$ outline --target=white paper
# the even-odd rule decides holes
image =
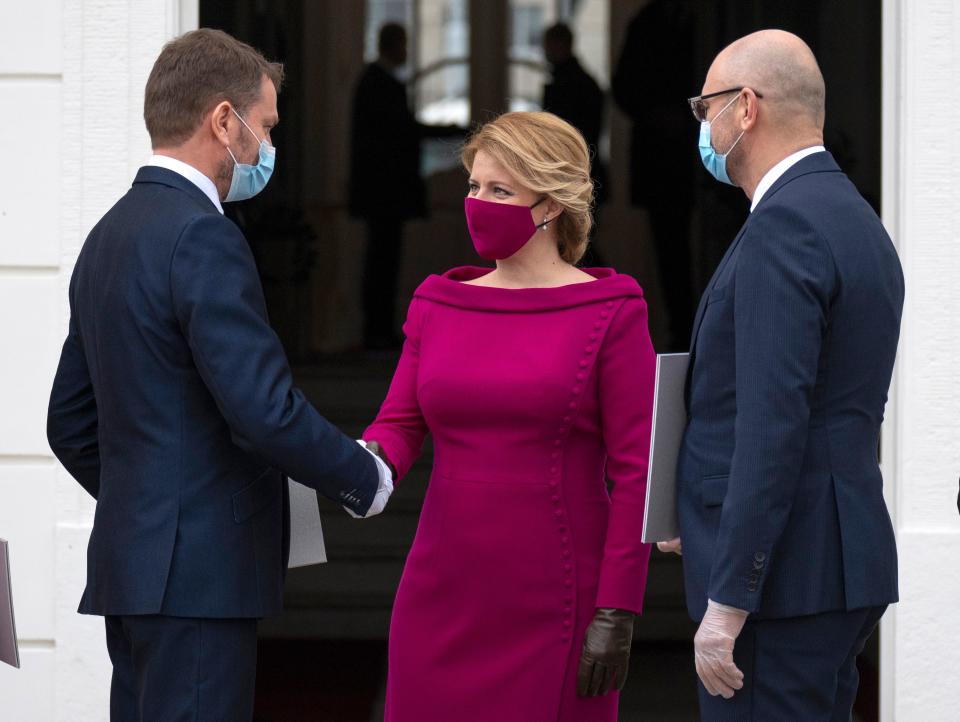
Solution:
[[[0,661],[20,669],[20,663],[14,615],[11,578],[10,573],[9,548],[6,540],[0,539]]]
[[[325,563],[327,559],[319,511],[317,492],[313,489],[290,479],[289,484],[290,506],[290,548],[288,568],[292,568]]]
[[[688,353],[658,355],[651,439],[642,541],[646,543],[670,540],[680,535],[676,503],[676,470],[679,452],[687,422],[687,415],[684,396],[689,357]]]

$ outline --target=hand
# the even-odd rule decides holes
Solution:
[[[623,689],[627,676],[633,631],[634,613],[616,609],[598,608],[586,632],[578,671],[577,694],[584,697],[607,695],[614,686],[618,691]]]
[[[396,470],[395,468],[378,442],[372,440],[366,443],[366,448],[381,459],[389,468],[393,479],[396,479]]]
[[[379,485],[373,501],[367,512],[362,516],[357,514],[349,508],[344,507],[347,512],[355,518],[367,518],[381,513],[384,509],[388,500],[394,489],[393,482],[394,473],[381,448],[375,441],[368,443],[362,440],[357,440],[358,444],[364,447],[376,463],[379,477]]]
[[[707,611],[694,638],[696,671],[707,691],[712,696],[720,695],[729,700],[736,690],[742,689],[744,675],[737,667],[733,659],[735,641],[742,629],[748,615],[746,611],[720,604],[708,599]]]
[[[664,553],[674,553],[678,555],[682,555],[682,541],[680,537],[677,537],[668,541],[657,542],[657,548]]]

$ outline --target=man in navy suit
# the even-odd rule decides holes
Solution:
[[[131,189],[94,227],[82,248],[69,288],[71,319],[50,400],[47,437],[56,456],[98,503],[88,549],[87,585],[78,611],[106,617],[107,647],[112,661],[111,718],[114,722],[235,721],[252,719],[257,619],[280,612],[289,536],[286,474],[313,487],[361,517],[383,509],[391,478],[383,462],[329,424],[293,385],[284,351],[267,318],[262,290],[249,246],[238,228],[223,216],[221,201],[243,200],[259,192],[270,178],[275,157],[269,134],[278,121],[277,98],[283,68],[221,31],[197,30],[165,45],[146,85],[144,116],[155,154],[138,173]]]
[[[751,214],[717,269],[703,297],[694,324],[687,392],[689,419],[678,463],[678,500],[688,610],[700,626],[694,641],[703,721],[733,720],[849,721],[858,685],[856,659],[889,603],[898,601],[896,543],[883,496],[877,444],[898,342],[904,286],[897,254],[879,219],[822,146],[825,87],[813,53],[798,37],[781,31],[762,31],[739,40],[719,53],[691,107],[701,124],[700,150],[705,166],[719,180],[739,186],[751,200]],[[680,551],[680,539],[660,545],[663,550]]]

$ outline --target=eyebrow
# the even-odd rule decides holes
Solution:
[[[493,185],[502,186],[512,189],[512,184],[504,181],[496,180],[490,180],[489,184]],[[468,180],[473,183],[480,184],[477,180],[471,176]]]

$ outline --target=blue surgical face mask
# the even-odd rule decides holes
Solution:
[[[712,176],[723,183],[733,185],[726,168],[727,158],[743,136],[744,132],[740,134],[731,147],[723,154],[717,153],[712,146],[711,135],[711,123],[714,121],[738,99],[738,94],[719,111],[712,121],[702,121],[699,140],[699,149],[702,161],[705,167]]]
[[[259,139],[253,131],[236,110],[232,109],[247,129],[259,142],[259,159],[257,165],[239,163],[228,146],[227,150],[235,164],[230,188],[224,202],[242,201],[257,195],[267,184],[273,172],[275,163],[276,149],[264,140]]]

